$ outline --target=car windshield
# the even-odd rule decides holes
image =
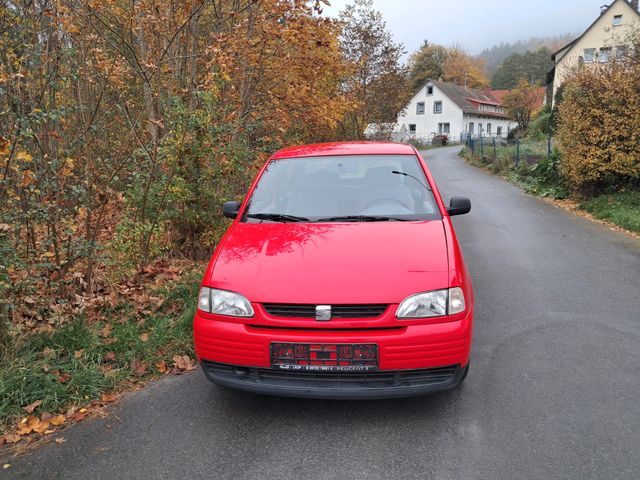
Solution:
[[[270,162],[260,179],[242,219],[246,222],[323,222],[408,221],[433,220],[442,218],[428,182],[416,155],[351,155],[296,158],[274,160]]]

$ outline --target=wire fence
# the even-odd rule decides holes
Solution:
[[[554,148],[554,141],[552,137],[542,140],[517,139],[509,140],[505,138],[493,137],[488,138],[484,137],[477,138],[468,138],[465,143],[468,150],[471,154],[484,160],[495,160],[500,156],[506,156],[511,158],[517,168],[523,162],[529,165],[533,165],[544,159],[550,160],[553,154]]]

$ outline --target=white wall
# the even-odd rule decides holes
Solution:
[[[434,135],[438,134],[438,123],[450,123],[449,137],[456,140],[460,139],[461,134],[468,132],[469,122],[473,122],[475,135],[479,134],[479,124],[483,125],[483,134],[487,134],[486,125],[492,123],[492,135],[496,135],[497,127],[501,126],[503,130],[503,136],[506,137],[508,132],[515,124],[508,120],[464,114],[462,109],[441,91],[437,86],[433,85],[433,95],[427,95],[427,85],[414,95],[404,113],[398,116],[398,127],[406,126],[408,132],[410,124],[416,124],[416,138],[429,139]],[[441,114],[434,114],[434,103],[438,101],[442,101],[443,107]],[[425,103],[425,114],[417,115],[417,105],[420,101]]]
[[[465,129],[462,110],[451,100],[445,95],[434,85],[433,95],[427,95],[427,86],[423,87],[411,100],[405,112],[398,117],[398,124],[401,126],[405,124],[408,132],[410,123],[416,125],[416,137],[421,138],[429,138],[438,133],[438,123],[450,123],[450,137],[458,137]],[[434,114],[434,102],[442,101],[443,107],[441,114]],[[421,115],[417,115],[417,105],[420,101],[425,103],[425,114]]]

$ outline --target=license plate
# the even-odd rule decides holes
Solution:
[[[288,343],[271,343],[271,366],[275,369],[298,371],[333,372],[363,372],[376,370],[378,365],[378,349],[376,344],[310,344]]]

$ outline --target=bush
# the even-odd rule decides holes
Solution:
[[[439,135],[437,135],[433,137],[432,141],[432,145],[437,146],[447,146],[448,144],[448,136],[443,134]]]
[[[597,68],[584,68],[575,72],[565,85],[562,103],[559,108],[558,141],[563,155],[562,170],[573,190],[584,195],[591,195],[610,189],[616,189],[632,184],[640,179],[640,87],[640,64],[633,65],[619,62]]]

